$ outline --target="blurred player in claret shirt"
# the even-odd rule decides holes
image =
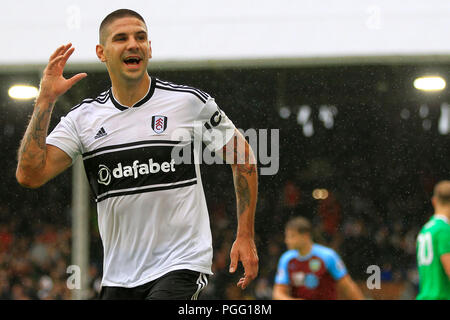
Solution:
[[[273,298],[276,300],[302,300],[306,299],[311,300],[333,300],[338,298],[338,290],[345,299],[355,299],[359,300],[364,299],[363,295],[358,287],[351,278],[338,254],[330,248],[314,243],[312,237],[312,230],[311,223],[306,219],[302,217],[296,217],[289,221],[286,226],[285,233],[285,240],[288,250],[281,257],[278,264],[278,268],[273,291]]]

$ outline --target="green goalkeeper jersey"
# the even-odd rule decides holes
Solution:
[[[422,228],[417,238],[417,244],[416,248],[418,269],[419,273],[419,293],[416,299],[421,300],[450,300],[450,280],[447,275],[440,260],[440,256],[450,252],[450,227],[449,222],[444,216],[434,215]]]

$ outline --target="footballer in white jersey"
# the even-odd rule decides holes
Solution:
[[[208,135],[195,136],[196,132],[203,133],[209,125],[212,131],[220,131],[224,140],[206,141],[207,146],[213,150],[220,150],[234,135],[234,125],[210,96],[194,88],[175,85],[152,77],[147,96],[130,108],[121,106],[109,89],[95,99],[86,100],[74,108],[64,117],[47,138],[47,143],[63,150],[75,160],[78,155],[82,155],[89,182],[97,203],[99,228],[104,247],[103,286],[135,287],[151,281],[173,270],[187,269],[211,275],[212,245],[208,214],[201,180],[199,164],[191,156],[186,163],[178,163],[173,157],[176,146],[183,146],[183,151],[195,153],[194,139],[205,141],[204,136]],[[176,134],[181,128],[187,132],[181,137],[188,140],[180,140]],[[203,124],[204,130],[195,129],[196,124]]]
[[[88,180],[97,203],[99,227],[104,249],[103,273],[101,299],[197,299],[201,291],[207,284],[212,262],[212,240],[208,213],[199,170],[198,144],[203,143],[211,150],[223,155],[232,168],[237,206],[237,234],[230,253],[230,272],[234,273],[240,260],[246,273],[236,284],[244,290],[258,274],[258,260],[254,237],[254,219],[257,197],[257,181],[256,162],[251,148],[230,120],[209,95],[198,89],[163,81],[148,75],[147,65],[153,54],[145,20],[136,12],[121,8],[109,14],[101,23],[99,33],[100,42],[96,47],[97,58],[106,65],[112,87],[93,99],[86,99],[72,109],[47,136],[51,114],[56,100],[76,83],[86,77],[86,73],[77,74],[69,79],[63,78],[63,70],[74,49],[70,43],[59,48],[52,54],[42,76],[40,89],[31,119],[20,146],[16,174],[17,181],[25,187],[37,188],[71,166],[76,157],[82,155]],[[244,145],[244,149],[234,148],[234,144]]]

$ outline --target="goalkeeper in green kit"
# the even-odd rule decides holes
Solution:
[[[419,276],[419,293],[416,300],[450,300],[450,226],[449,222],[450,218],[450,181],[441,181],[435,186],[432,200],[432,204],[434,208],[434,214],[421,230],[417,238],[417,247],[416,247]]]

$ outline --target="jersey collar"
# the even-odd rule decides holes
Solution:
[[[445,223],[449,224],[449,219],[445,216],[440,214],[436,214],[435,213],[434,218],[443,220]]]
[[[136,108],[142,105],[148,101],[149,101],[153,94],[155,90],[156,82],[151,76],[150,79],[150,84],[149,89],[146,95],[140,100],[133,105],[132,108]],[[129,107],[124,106],[117,101],[114,97],[112,90],[112,86],[110,89],[110,94],[111,100],[116,108],[122,111],[130,109]]]
[[[313,252],[315,247],[315,244],[313,244],[310,251],[305,255],[301,255],[299,250],[296,250],[297,254],[296,258],[300,261],[304,261],[308,260],[313,256]]]

